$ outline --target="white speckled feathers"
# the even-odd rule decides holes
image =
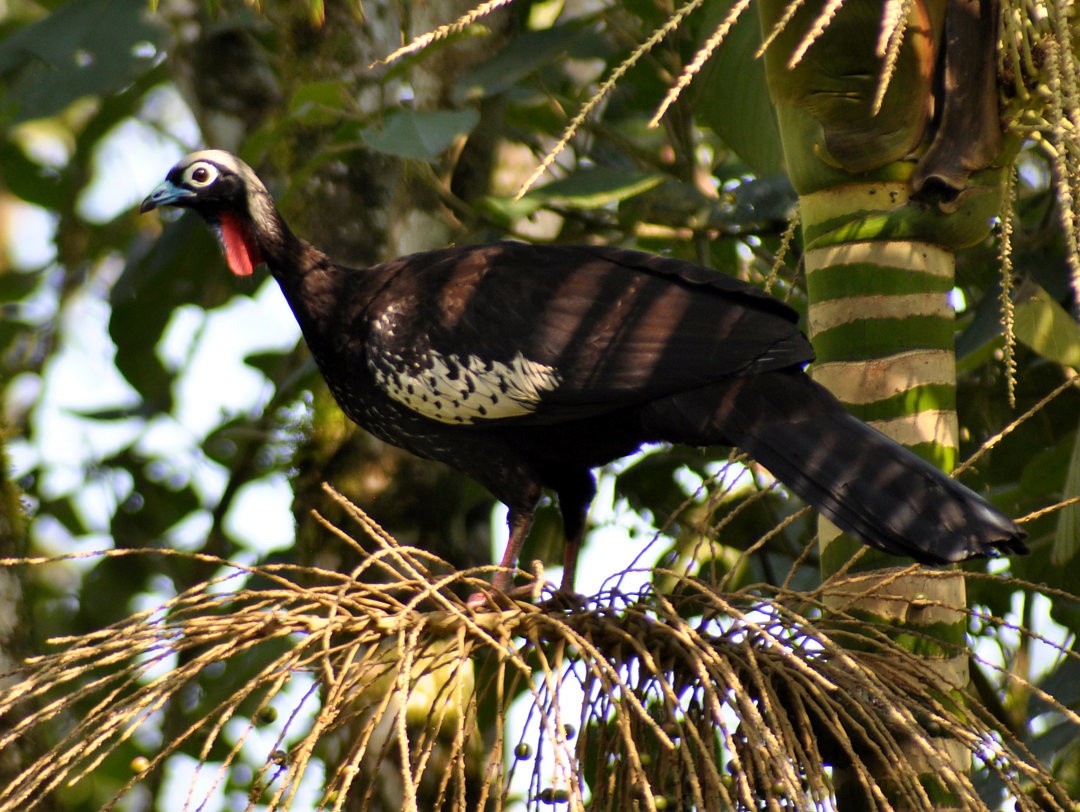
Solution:
[[[550,367],[527,359],[519,353],[507,362],[490,362],[474,356],[464,358],[454,355],[445,356],[431,350],[411,367],[394,370],[379,365],[373,360],[368,360],[378,383],[393,399],[428,418],[451,424],[470,424],[478,421],[519,417],[536,411],[544,393],[554,390],[559,385],[559,375]]]

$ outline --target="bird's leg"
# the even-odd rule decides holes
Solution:
[[[508,514],[509,537],[497,570],[492,579],[492,586],[496,592],[513,595],[513,582],[514,574],[522,548],[533,522],[534,512],[541,495],[541,487],[537,479],[524,476],[518,478],[511,475],[498,481],[494,480],[485,483],[494,494],[507,506]],[[487,591],[471,594],[467,600],[469,606],[475,609],[496,605]]]
[[[508,593],[512,590],[514,573],[520,553],[533,521],[533,510],[524,511],[511,508],[508,517],[508,523],[510,531],[509,539],[500,562],[500,568],[493,577],[492,585],[496,590]]]
[[[560,590],[566,592],[573,592],[577,563],[585,531],[588,508],[596,489],[595,480],[587,470],[583,475],[561,485],[558,490],[559,506],[562,514],[565,537],[564,558],[564,567]]]
[[[499,565],[500,569],[496,571],[492,579],[493,591],[509,595],[514,595],[513,577],[519,555],[533,520],[533,510],[518,509],[510,508],[508,518],[510,535]],[[483,590],[470,595],[466,601],[467,605],[476,610],[499,607],[491,595]]]
[[[565,543],[564,554],[563,574],[560,585],[560,590],[567,592],[573,592],[576,573],[576,568],[582,542],[582,537],[580,533],[574,537],[568,536]]]

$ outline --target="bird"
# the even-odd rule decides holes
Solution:
[[[247,276],[263,263],[284,293],[322,376],[345,415],[376,437],[425,458],[439,460],[475,479],[506,505],[510,537],[491,584],[496,591],[511,592],[516,563],[544,491],[556,494],[566,542],[561,590],[571,591],[588,509],[596,491],[594,470],[651,443],[738,447],[837,526],[879,550],[930,565],[1026,551],[1024,530],[982,497],[909,450],[853,416],[805,370],[815,355],[793,308],[748,283],[684,260],[614,246],[535,244],[513,241],[444,248],[402,256],[364,269],[340,265],[292,232],[254,170],[238,157],[223,150],[200,150],[183,157],[139,206],[142,213],[165,207],[193,210],[212,228],[233,274]]]

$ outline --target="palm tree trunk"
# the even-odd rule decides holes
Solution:
[[[809,318],[818,360],[813,374],[853,411],[880,430],[947,468],[952,466],[957,452],[957,422],[955,410],[955,359],[952,347],[952,312],[942,286],[952,284],[953,253],[928,243],[900,240],[869,241],[817,247],[806,253],[808,286],[812,291]],[[965,578],[959,570],[930,573],[921,571],[897,577],[897,560],[880,554],[863,554],[836,582],[827,603],[834,609],[881,629],[921,657],[925,666],[939,678],[938,690],[959,690],[968,683],[968,661],[964,645],[966,626]],[[819,523],[823,578],[842,572],[862,545],[843,535],[825,519]],[[950,809],[957,805],[932,778],[941,769],[918,746],[908,749],[908,759],[925,778],[924,786],[936,809]],[[867,806],[861,779],[852,771],[840,770],[834,774],[839,809],[861,809]],[[965,746],[948,739],[935,740],[936,755],[961,773],[970,769]],[[875,778],[888,792],[890,765],[880,764]]]
[[[925,0],[906,5],[876,1],[846,3],[831,17],[826,3],[809,3],[798,10],[768,47],[765,67],[792,181],[799,195],[809,304],[809,330],[818,357],[813,374],[858,416],[948,471],[955,465],[958,450],[953,313],[948,296],[953,287],[955,251],[984,239],[1001,203],[1004,170],[991,165],[1003,152],[994,76],[997,9],[991,1]],[[823,578],[834,578],[829,604],[883,630],[919,657],[941,681],[936,689],[949,693],[967,684],[965,584],[961,571],[920,571],[897,578],[898,559],[867,551],[822,520],[819,533]],[[936,810],[959,807],[935,778],[944,763],[960,773],[971,769],[966,749],[953,740],[938,740],[932,758],[914,746],[908,753]],[[840,770],[834,774],[839,809],[867,809],[863,777]],[[759,5],[763,35],[768,39],[787,12],[787,0],[768,0]],[[888,764],[871,765],[874,780],[891,800]],[[882,77],[891,74],[887,92],[882,92]],[[907,20],[895,17],[907,8]]]

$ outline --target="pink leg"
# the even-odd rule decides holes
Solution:
[[[493,588],[503,592],[509,592],[513,586],[513,571],[517,564],[520,553],[534,518],[531,513],[511,513],[508,519],[510,535],[500,563],[501,570],[495,573],[493,580]]]
[[[510,536],[500,562],[500,570],[496,572],[492,580],[492,586],[495,591],[508,594],[512,592],[514,572],[524,542],[532,523],[532,512],[522,513],[511,512],[507,520],[510,527]],[[490,603],[491,596],[485,592],[475,592],[467,600],[467,605],[475,609],[482,609]]]

